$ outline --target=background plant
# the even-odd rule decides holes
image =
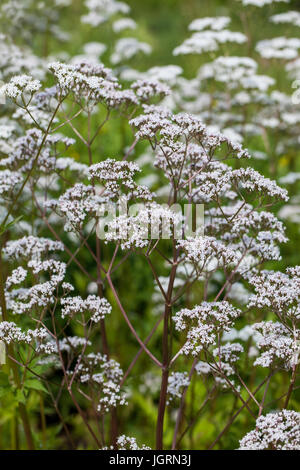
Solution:
[[[291,84],[297,74],[298,43],[287,41],[297,35],[297,15],[269,20],[288,9],[286,4],[278,2],[260,7],[233,2],[211,2],[204,13],[194,1],[186,2],[183,17],[180,2],[165,2],[159,9],[153,0],[142,7],[135,2],[124,3],[99,1],[42,3],[5,1],[1,8],[3,37],[0,69],[7,101],[0,122],[1,156],[1,261],[0,294],[2,317],[0,338],[6,344],[8,361],[0,370],[1,430],[2,448],[134,448],[143,445],[160,448],[237,448],[241,439],[241,448],[299,448],[299,420],[297,393],[299,276],[297,242],[298,123],[299,110],[291,102]],[[122,195],[130,202],[146,202],[145,215],[162,216],[161,203],[205,203],[206,235],[180,241],[142,240],[137,217],[113,222],[133,225],[134,235],[130,240],[117,237],[106,244],[95,236],[98,210],[102,202],[116,202]],[[181,55],[189,22],[208,15],[224,18],[194,22],[196,32],[187,55]],[[274,42],[260,46],[263,39],[279,36],[279,27],[285,37],[283,58]],[[275,183],[274,178],[288,185],[291,198],[287,205],[287,192]],[[81,21],[74,33],[69,8]],[[281,430],[275,441],[272,437],[274,426]],[[280,218],[288,222],[286,231]],[[290,8],[297,11],[297,1]]]

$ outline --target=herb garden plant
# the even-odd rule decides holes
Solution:
[[[185,64],[153,66],[144,71],[137,70],[139,56],[152,53],[150,45],[135,35],[136,24],[126,3],[113,0],[59,1],[41,2],[8,0],[1,5],[2,35],[0,70],[1,85],[0,152],[1,241],[0,250],[0,405],[0,447],[4,449],[199,449],[294,450],[300,449],[300,414],[297,400],[299,352],[300,267],[296,262],[282,268],[281,247],[290,243],[283,219],[291,224],[290,214],[297,203],[297,151],[300,111],[291,96],[276,89],[276,79],[265,72],[267,60],[284,62],[285,72],[292,80],[299,64],[300,39],[290,37],[274,37],[256,42],[251,32],[251,22],[259,10],[269,6],[271,23],[300,25],[300,14],[275,1],[240,0],[242,32],[229,28],[229,16],[203,17],[202,10],[189,26],[192,35],[174,48],[174,58],[191,56],[200,62],[196,76],[185,75]],[[73,8],[80,17],[82,31],[92,35],[104,27],[107,44],[95,40],[84,44],[75,56],[67,53],[70,38],[59,24]],[[204,211],[204,223],[194,227],[192,216],[196,207]],[[283,176],[280,165],[282,155],[293,155],[290,166]],[[283,186],[292,182],[292,200]],[[60,50],[51,49],[51,40],[60,45]],[[43,39],[40,51],[35,44],[36,38]],[[259,72],[261,56],[265,70]]]

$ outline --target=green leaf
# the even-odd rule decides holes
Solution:
[[[2,235],[10,228],[18,222],[24,217],[21,215],[9,223],[3,226],[4,225],[0,225],[0,236]]]
[[[26,398],[23,391],[18,389],[15,396],[18,403],[26,404]]]
[[[47,389],[45,387],[42,382],[36,379],[29,379],[25,381],[24,386],[27,389],[35,390],[37,391],[41,391],[45,393],[48,393]]]
[[[4,373],[6,372],[0,371],[0,386],[9,386],[9,379],[8,374]]]
[[[2,397],[7,395],[8,389],[8,387],[4,387],[0,386],[0,398],[2,398]]]

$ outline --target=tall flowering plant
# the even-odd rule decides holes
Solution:
[[[14,74],[0,89],[7,100],[7,121],[1,125],[0,193],[1,205],[0,340],[6,351],[0,385],[5,400],[5,393],[13,393],[13,407],[22,425],[22,435],[29,449],[36,448],[41,435],[45,445],[47,430],[45,403],[58,418],[68,446],[77,448],[77,443],[63,409],[66,396],[78,420],[87,433],[89,448],[136,449],[154,445],[157,449],[186,447],[186,437],[201,420],[206,410],[222,408],[224,394],[232,396],[234,405],[223,426],[213,438],[209,448],[214,448],[239,416],[248,415],[254,429],[247,434],[240,433],[240,449],[300,449],[299,413],[290,409],[297,376],[299,345],[299,303],[300,267],[290,267],[284,273],[267,267],[281,259],[280,245],[287,242],[284,225],[276,216],[275,206],[289,201],[287,191],[251,167],[251,153],[235,139],[208,126],[196,115],[171,109],[165,101],[174,95],[162,79],[140,77],[126,88],[113,70],[94,60],[81,57],[72,63],[55,62],[38,64],[43,73],[38,78],[27,73]],[[146,332],[143,323],[149,312],[133,312],[128,306],[128,275],[134,282],[137,263],[142,263],[151,280],[150,327]],[[143,395],[150,396],[157,416],[144,433],[147,442],[140,447],[135,438],[122,434]],[[217,23],[207,18],[193,25],[197,30],[210,26],[214,34],[197,34],[176,50],[178,54],[204,43],[205,37],[221,43],[226,39],[241,43],[246,40],[244,35],[221,31],[229,22],[221,17]],[[101,22],[117,12],[127,13],[123,2],[88,1],[86,6],[98,14],[84,16],[84,22]],[[117,155],[103,155],[100,142],[109,135],[116,140],[115,121],[125,128],[132,141]],[[287,378],[285,387],[271,414],[267,395],[279,375]],[[176,210],[186,206],[191,210],[200,205],[204,208],[204,225],[192,231],[190,212]],[[112,212],[100,231],[105,208],[115,208],[121,201],[128,207],[135,204],[135,211]],[[41,431],[37,428],[30,411],[37,393],[40,399]],[[122,353],[127,346],[133,353],[129,363]],[[78,285],[76,272],[85,280],[83,287]],[[142,361],[143,369],[137,376],[134,372]],[[145,151],[146,167],[142,164],[141,149]],[[199,397],[199,384],[205,385]],[[253,65],[249,59],[243,66]]]

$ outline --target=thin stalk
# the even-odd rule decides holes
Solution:
[[[182,394],[181,399],[180,405],[177,416],[175,428],[173,437],[172,446],[172,450],[176,450],[177,437],[182,420],[185,402],[186,396],[188,390],[188,386],[186,386]],[[190,382],[191,381],[194,371],[198,361],[196,358],[193,362],[188,378]]]
[[[283,407],[285,409],[289,408],[288,407],[289,402],[292,395],[296,379],[297,365],[294,365],[293,368],[292,376],[290,384],[285,401]]]
[[[164,419],[166,407],[169,372],[170,358],[169,335],[169,322],[172,310],[172,306],[171,302],[174,284],[177,268],[177,256],[176,249],[174,249],[174,260],[170,275],[167,293],[167,301],[165,302],[164,319],[162,346],[163,355],[162,366],[162,373],[160,397],[158,410],[156,432],[156,449],[161,450],[163,449],[163,437]]]

